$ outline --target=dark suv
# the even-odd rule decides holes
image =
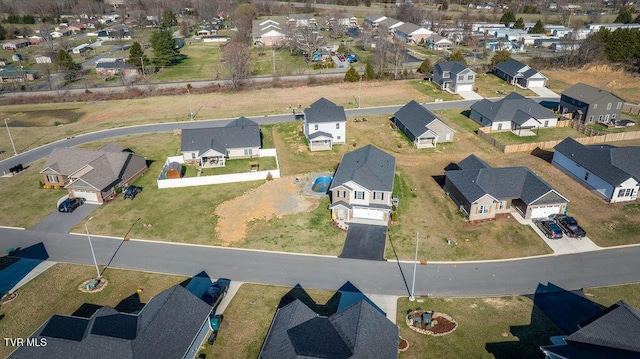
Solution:
[[[561,227],[557,224],[551,220],[540,220],[535,222],[537,226],[548,238],[553,239],[558,239],[563,237],[563,232]]]
[[[137,186],[129,185],[124,191],[124,199],[126,199],[128,198],[133,200],[137,194],[139,194],[142,190],[142,188]]]
[[[206,303],[210,305],[215,309],[223,298],[225,297],[230,285],[230,280],[225,278],[219,278],[216,282],[211,285],[203,295],[203,299]]]
[[[83,198],[77,197],[75,198],[69,198],[65,199],[62,203],[61,202],[58,208],[59,212],[67,213],[71,213],[80,206],[85,203],[85,199]]]

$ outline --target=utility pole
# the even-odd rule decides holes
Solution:
[[[188,100],[189,106],[189,120],[193,120],[194,119],[193,116],[192,105],[191,101],[189,88],[187,87]]]
[[[414,267],[411,292],[409,298],[410,302],[415,300],[414,292],[416,276],[417,268],[418,247],[419,239],[419,232],[416,232],[416,247],[414,261]]]
[[[5,118],[4,120],[5,124],[9,137],[14,153],[14,156],[17,156],[18,154],[16,150],[16,148],[10,132],[9,127],[7,123],[8,118]]]
[[[361,108],[361,88],[362,76],[364,75],[360,75],[359,77],[358,84],[359,84],[358,89],[358,108]]]
[[[93,219],[93,217],[90,217],[85,223],[85,229],[90,246],[93,259],[96,268],[97,274],[97,278],[99,278],[101,277],[100,273],[95,254],[94,249],[92,245],[91,239],[89,234],[88,225],[89,221]]]
[[[140,57],[141,61],[142,70],[143,78],[146,78],[145,74],[144,63],[144,56],[142,56]]]

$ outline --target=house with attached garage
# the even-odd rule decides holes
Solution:
[[[640,189],[640,147],[616,147],[609,145],[598,145],[586,146],[571,138],[567,138],[555,146],[552,163],[570,174],[577,180],[603,197],[610,203],[629,201],[637,200]]]
[[[259,46],[278,46],[283,44],[287,38],[285,29],[283,31],[283,21],[279,19],[265,19],[261,20],[253,20],[252,27],[253,44]]]
[[[485,126],[490,126],[493,131],[505,131],[510,130],[517,135],[536,135],[530,130],[541,128],[557,127],[557,115],[552,112],[535,101],[514,92],[510,94],[502,99],[495,101],[484,99],[475,103],[471,107],[470,118]]]
[[[420,26],[416,25],[412,23],[405,23],[395,29],[395,36],[401,40],[407,43],[414,44],[418,44],[423,41],[433,33],[433,32]]]
[[[125,187],[147,170],[147,164],[145,158],[139,155],[126,151],[120,146],[114,143],[110,143],[97,150],[90,150],[67,148],[55,148],[48,157],[40,172],[42,176],[44,185],[50,187],[64,187],[68,192],[70,198],[78,197],[85,198],[87,202],[102,204],[115,196],[116,187]]]
[[[444,189],[470,221],[492,219],[501,214],[507,214],[514,210],[526,218],[542,218],[554,214],[563,214],[569,201],[537,175],[525,167],[516,167],[494,168],[473,154],[457,164],[458,169],[445,171],[445,180]]]
[[[197,163],[201,168],[224,167],[227,160],[242,158],[246,158],[259,157],[262,145],[261,132],[258,124],[244,117],[241,117],[222,127],[215,127],[191,129],[182,129],[181,149],[185,163]]]
[[[331,200],[330,208],[332,212],[332,219],[339,228],[348,228],[349,223],[362,223],[382,225],[387,225],[391,217],[392,207],[392,195],[395,172],[395,157],[392,156],[372,145],[366,146],[345,154],[339,164],[329,189]]]
[[[346,115],[343,106],[339,106],[325,98],[321,98],[304,110],[303,132],[308,142],[311,151],[331,150],[334,143],[345,143],[346,137]]]
[[[624,100],[617,96],[607,91],[596,88],[582,83],[578,83],[562,92],[558,108],[561,115],[589,124],[594,123],[609,123],[620,119],[621,111],[624,104]]]
[[[393,121],[396,126],[413,144],[417,148],[432,148],[441,142],[452,142],[455,131],[441,120],[433,113],[413,100],[412,100],[397,111],[394,115]]]
[[[494,74],[500,78],[512,84],[516,84],[524,88],[545,87],[548,79],[540,72],[516,60],[510,59],[509,60],[496,64],[494,70]]]
[[[474,82],[476,77],[476,73],[468,68],[464,62],[460,61],[451,61],[447,62],[443,62],[437,63],[434,67],[432,81],[440,86],[441,90],[446,90],[454,93],[458,93],[462,91],[473,91]]]

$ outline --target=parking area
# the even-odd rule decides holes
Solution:
[[[27,230],[29,230],[56,233],[68,233],[73,227],[91,214],[96,209],[101,205],[98,204],[85,203],[77,208],[73,213],[60,213],[54,206],[52,213]]]

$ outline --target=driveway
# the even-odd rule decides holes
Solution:
[[[86,203],[78,207],[73,213],[61,213],[55,210],[49,215],[27,230],[56,233],[61,233],[65,234],[70,232],[73,227],[91,214],[96,209],[101,205]]]
[[[529,89],[534,92],[540,97],[554,97],[559,98],[560,96],[551,90],[545,87],[540,87],[538,88],[534,87]]]
[[[458,94],[463,97],[464,100],[481,100],[484,98],[481,96],[473,91],[459,91]]]
[[[384,253],[386,241],[387,230],[386,226],[355,223],[350,223],[342,253],[339,257],[343,258],[360,259],[384,261]]]

